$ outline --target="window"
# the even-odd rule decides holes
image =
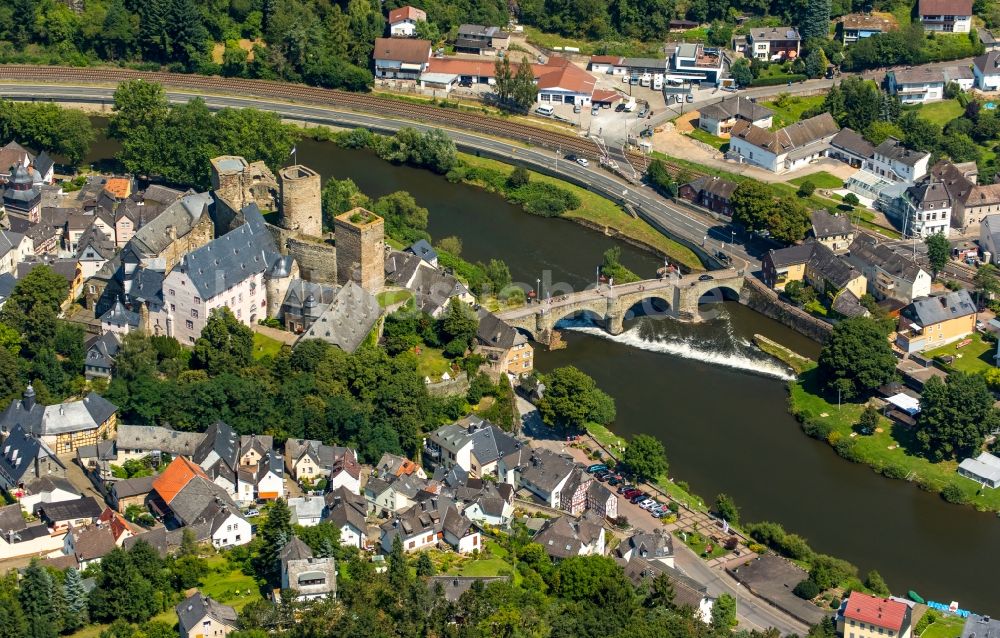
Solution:
[[[169,288],[168,293],[170,296],[175,296],[175,289],[170,289]]]
[[[196,318],[198,318],[199,314],[197,309],[191,309],[191,317]]]
[[[194,327],[193,321],[189,320],[186,320],[186,328],[190,330],[192,330]]]
[[[193,300],[194,304],[198,305],[202,302],[201,301],[200,297],[196,296],[195,296]]]

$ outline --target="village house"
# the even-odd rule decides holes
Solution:
[[[510,34],[504,31],[500,27],[471,24],[461,24],[458,29],[455,44],[455,50],[459,53],[468,53],[480,55],[492,55],[500,51],[504,51],[509,47]]]
[[[351,448],[325,445],[316,440],[290,439],[285,443],[285,464],[292,477],[299,482],[307,481],[313,483],[323,478],[327,479],[328,490],[334,490],[343,486],[356,495],[360,492],[361,467],[358,462],[356,452]]]
[[[671,65],[670,75],[679,78],[683,78],[689,82],[720,85],[727,66],[725,56],[719,48],[707,47],[700,43],[683,43],[675,45],[667,45],[667,56]]]
[[[904,236],[918,237],[924,239],[936,234],[942,234],[947,238],[951,231],[951,214],[954,203],[950,193],[943,183],[933,176],[929,175],[916,184],[906,189],[904,197],[904,211],[903,230]]]
[[[288,331],[300,335],[310,328],[313,324],[326,310],[333,301],[338,287],[315,282],[309,282],[303,279],[293,279],[290,283],[278,312],[277,317]]]
[[[15,504],[0,506],[0,560],[12,558],[49,554],[60,551],[63,546],[64,539],[62,534],[52,535],[45,524],[36,522],[29,525],[23,516],[21,505]]]
[[[220,603],[196,590],[194,593],[175,607],[178,620],[178,627],[180,638],[224,638],[238,629],[238,616],[236,610],[229,606]]]
[[[898,97],[903,104],[921,104],[944,99],[944,92],[946,85],[952,82],[957,84],[964,90],[970,90],[974,84],[975,78],[973,71],[968,66],[940,67],[931,68],[924,66],[920,66],[906,69],[889,71],[886,77],[887,88],[889,93]]]
[[[715,176],[703,176],[680,186],[679,191],[679,196],[692,203],[708,209],[716,213],[728,216],[732,216],[732,208],[730,202],[733,193],[738,185],[734,182]]]
[[[963,338],[972,333],[975,327],[976,307],[968,291],[965,289],[936,296],[917,299],[900,311],[896,345],[906,353],[919,352],[939,347]]]
[[[23,426],[19,424],[8,431],[0,429],[0,436],[5,434],[0,451],[0,487],[15,499],[20,499],[35,493],[38,482],[46,478],[65,478],[66,468],[49,446],[32,434]]]
[[[744,38],[737,37],[734,48],[738,53],[742,49],[747,57],[770,61],[797,58],[800,52],[801,36],[795,27],[773,27],[751,28]]]
[[[369,336],[381,317],[383,312],[376,296],[352,281],[348,281],[337,290],[332,301],[302,335],[301,339],[318,339],[334,345],[348,353],[354,353]]]
[[[115,257],[117,250],[113,240],[96,226],[90,226],[80,237],[75,249],[76,258],[80,262],[82,275],[85,280],[94,276],[110,261]]]
[[[872,159],[876,148],[862,136],[851,129],[844,127],[830,140],[830,148],[828,152],[828,157],[836,159],[856,168],[860,168]]]
[[[427,20],[426,12],[420,9],[408,5],[390,10],[388,16],[388,22],[391,37],[414,37],[416,34],[416,24]]]
[[[91,565],[98,564],[102,558],[118,547],[110,527],[103,525],[86,525],[79,527],[74,527],[68,530],[64,537],[63,554],[72,557],[76,564],[78,569],[85,569]]]
[[[205,434],[196,432],[182,432],[159,426],[145,426],[121,424],[118,428],[115,444],[116,459],[119,464],[131,459],[138,460],[148,457],[158,463],[163,454],[168,454],[171,458],[181,456],[191,458],[205,438]]]
[[[568,104],[584,106],[590,106],[596,84],[595,78],[581,69],[565,58],[553,56],[548,59],[547,65],[536,67],[536,85],[538,90],[537,101],[543,104]]]
[[[114,362],[121,345],[121,340],[117,333],[110,331],[92,338],[86,343],[86,355],[84,367],[85,378],[89,381],[99,378],[111,380]]]
[[[375,468],[377,475],[384,478],[395,478],[405,476],[414,476],[421,479],[426,479],[428,478],[422,467],[411,460],[401,456],[386,452],[380,459]]]
[[[865,38],[886,33],[896,28],[895,20],[880,15],[857,13],[852,13],[842,17],[839,22],[840,36],[843,44],[848,45]]]
[[[539,498],[546,506],[556,509],[566,509],[562,503],[563,490],[578,467],[572,460],[545,449],[531,449],[526,447],[501,458],[498,467],[499,480],[526,489]]]
[[[981,91],[991,92],[1000,90],[1000,50],[994,49],[974,58],[972,70],[975,77],[975,87]]]
[[[618,563],[622,565],[626,576],[637,586],[645,584],[662,575],[667,578],[674,591],[674,605],[689,607],[695,611],[695,618],[706,624],[710,624],[715,598],[710,595],[707,588],[679,570],[656,560],[649,560],[634,553],[626,562],[618,558]]]
[[[578,519],[567,516],[561,516],[547,520],[533,538],[534,542],[540,544],[548,555],[554,559],[562,559],[577,556],[602,556],[605,552],[605,543],[603,521],[596,515],[588,512]]]
[[[879,243],[873,238],[867,235],[860,235],[851,243],[849,253],[845,259],[865,275],[868,286],[868,292],[877,300],[893,299],[908,305],[915,299],[928,296],[931,291],[932,277],[916,260],[911,257],[898,253],[884,243]]]
[[[465,515],[460,512],[450,498],[431,496],[421,500],[405,510],[398,513],[381,526],[380,548],[387,554],[391,552],[394,539],[399,536],[405,552],[410,552],[437,545],[439,539],[459,553],[465,554],[481,548],[480,534]]]
[[[352,492],[343,486],[327,492],[324,497],[326,508],[323,520],[333,524],[340,532],[340,541],[342,545],[365,549],[368,545],[366,515],[367,517],[368,505],[364,497]]]
[[[1000,620],[986,616],[982,616],[971,612],[966,619],[961,632],[960,638],[990,637],[1000,635]]]
[[[7,230],[0,230],[0,274],[16,272],[18,265],[34,254],[34,242],[29,236]]]
[[[466,286],[453,276],[429,264],[418,256],[400,251],[389,251],[385,258],[384,267],[386,280],[393,285],[405,288],[413,293],[417,308],[435,318],[440,318],[444,313],[449,302],[453,299],[471,305],[475,302],[475,298]]]
[[[503,527],[510,524],[514,511],[514,490],[512,485],[504,483],[496,484],[479,479],[469,478],[464,485],[453,489],[455,494],[462,502],[462,513],[473,522],[479,525],[488,525],[498,527]]]
[[[99,440],[114,438],[117,424],[117,407],[92,391],[81,400],[46,406],[36,404],[34,390],[29,383],[22,398],[13,400],[8,407],[0,416],[0,433],[11,432],[18,425],[39,440],[58,455],[74,453],[80,446],[94,444]]]
[[[426,239],[419,239],[406,248],[404,252],[415,255],[434,267],[438,267],[438,253]]]
[[[836,625],[838,634],[844,638],[849,638],[851,634],[857,638],[909,638],[911,631],[911,609],[905,602],[870,595],[855,590],[842,604],[836,615]]]
[[[78,499],[51,503],[40,503],[35,506],[35,513],[49,528],[52,533],[64,533],[71,527],[79,527],[91,524],[100,516],[103,510],[101,506],[94,498],[82,496]]]
[[[847,215],[834,215],[823,209],[817,209],[810,213],[812,237],[835,253],[840,254],[847,252],[855,236],[855,232],[850,220]]]
[[[422,73],[426,71],[431,54],[431,43],[427,40],[407,38],[376,38],[373,53],[375,77],[381,79],[417,80]]]
[[[989,261],[995,265],[1000,263],[1000,214],[993,214],[984,218],[980,226],[979,242],[981,250],[985,253],[990,253],[989,257]]]
[[[626,563],[634,557],[638,557],[650,562],[654,562],[671,568],[675,566],[672,536],[660,527],[652,532],[636,532],[620,543],[614,551],[615,558]]]
[[[618,516],[618,496],[603,483],[596,481],[591,481],[587,489],[586,498],[586,509],[594,512],[598,515],[610,520],[615,520]]]
[[[46,475],[32,481],[27,488],[13,491],[21,493],[17,500],[24,512],[29,514],[35,511],[37,507],[45,504],[75,500],[83,498],[78,489],[67,479],[56,475]]]
[[[703,130],[715,136],[728,137],[733,127],[737,121],[743,121],[763,129],[768,129],[772,126],[773,116],[773,111],[742,96],[728,97],[717,103],[705,106],[699,109],[698,127]]]
[[[336,572],[335,561],[333,557],[319,558],[314,556],[312,550],[298,536],[293,536],[279,552],[281,579],[281,589],[295,591],[295,601],[307,601],[336,596]]]
[[[118,511],[123,514],[130,505],[136,505],[145,508],[147,498],[152,493],[155,476],[151,476],[129,478],[115,481],[111,484],[108,502]]]
[[[533,369],[533,349],[525,336],[492,313],[482,308],[478,311],[479,320],[474,351],[486,358],[482,368],[494,381],[499,381],[505,374],[517,377],[531,373]]]
[[[284,461],[273,449],[273,438],[268,435],[237,435],[229,425],[218,420],[206,430],[205,437],[193,454],[192,460],[200,466],[212,480],[240,503],[245,505],[258,500],[272,500],[284,497]]]
[[[973,10],[973,0],[918,0],[918,17],[925,31],[932,31],[948,33],[969,33],[971,29]]]
[[[890,137],[876,147],[872,158],[865,167],[866,170],[891,182],[902,182],[912,184],[928,174],[930,153],[909,149],[898,139]]]
[[[745,120],[738,120],[731,128],[729,157],[761,167],[776,173],[782,173],[798,169],[813,161],[826,155],[831,140],[840,128],[829,113],[823,113],[814,117],[797,122],[773,132],[767,129],[756,126]]]
[[[560,491],[558,507],[573,516],[579,516],[587,509],[589,489],[592,483],[596,483],[592,475],[588,473],[582,468],[576,466]]]
[[[808,241],[804,243],[779,250],[772,249],[762,259],[762,272],[765,283],[776,290],[783,291],[790,281],[804,281],[814,288],[820,295],[825,293],[834,299],[844,293],[849,293],[858,300],[866,293],[867,281],[864,275],[832,252],[827,246],[815,241]]]
[[[517,449],[522,443],[496,426],[475,415],[469,415],[453,424],[443,426],[428,435],[425,445],[425,453],[445,468],[457,465],[474,477],[479,477],[497,474],[497,463],[501,457]]]

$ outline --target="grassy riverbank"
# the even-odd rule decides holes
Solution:
[[[616,236],[661,254],[665,254],[672,260],[694,270],[704,270],[699,257],[687,246],[666,236],[644,221],[631,216],[615,203],[598,194],[568,182],[529,170],[532,181],[551,184],[570,191],[579,198],[581,205],[575,209],[564,213],[562,217],[602,231],[609,235]],[[466,165],[477,168],[509,173],[513,167],[503,162],[459,152],[459,157]],[[475,181],[470,183],[486,188],[489,184]]]

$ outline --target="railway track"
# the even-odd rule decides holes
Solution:
[[[389,116],[426,123],[439,124],[507,139],[596,160],[602,152],[592,139],[549,130],[491,115],[444,108],[429,104],[419,104],[379,96],[281,82],[159,72],[147,72],[127,69],[50,67],[23,65],[0,65],[0,80],[78,85],[83,84],[116,84],[129,80],[141,79],[159,83],[170,88],[277,100]],[[646,155],[630,152],[627,159],[638,169],[644,171],[649,164]],[[668,170],[676,176],[682,171],[681,167],[668,163]],[[697,171],[685,171],[691,177],[702,176]]]

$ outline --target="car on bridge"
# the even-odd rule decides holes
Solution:
[[[708,274],[704,274],[698,277],[698,281],[709,281],[714,280],[713,276]]]

